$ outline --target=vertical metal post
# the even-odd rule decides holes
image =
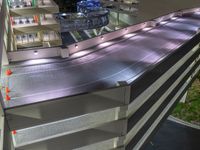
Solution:
[[[183,96],[180,101],[180,103],[185,103],[186,102],[187,94],[189,92],[186,92]]]

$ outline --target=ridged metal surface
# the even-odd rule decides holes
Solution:
[[[178,69],[179,68],[180,68],[184,62],[185,62],[194,54],[197,49],[198,51],[199,46],[197,44],[197,46],[192,49],[194,50],[192,50],[184,57],[175,64],[166,72],[150,86],[140,95],[135,99],[134,100],[128,107],[128,110],[127,115],[130,116],[138,110],[155,92],[156,91],[162,86],[164,82],[170,78],[172,74],[173,75]]]
[[[118,137],[116,138],[111,139],[104,141],[100,142],[90,145],[75,149],[73,150],[110,150],[116,148],[118,145],[117,144],[120,139]]]
[[[151,66],[161,61],[172,53],[183,44],[193,37],[198,29],[200,21],[194,18],[182,17],[175,20],[168,21],[166,24],[153,28],[147,31],[146,30],[139,32],[136,36],[132,35],[123,37],[124,40],[104,48],[100,51],[96,52],[75,60],[52,64],[47,64],[25,67],[20,67],[12,68],[14,73],[10,78],[10,87],[13,91],[10,95],[12,100],[4,103],[6,107],[10,107],[33,103],[77,94],[95,90],[106,89],[104,88],[115,87],[118,81],[125,81],[132,82],[136,79]],[[184,23],[181,22],[184,18]]]
[[[120,145],[118,145],[119,141],[121,141],[125,138],[123,137],[122,137],[118,134],[112,133],[110,132],[93,129],[89,129],[91,130],[84,131],[77,133],[60,137],[58,138],[52,139],[37,143],[29,145],[24,146],[19,148],[19,149],[28,150],[54,150],[59,148],[59,150],[69,150],[74,149],[83,150],[87,150],[89,149],[94,150],[95,148],[99,149],[100,148],[107,150],[116,148],[116,146],[121,146],[122,143],[122,141]]]
[[[169,89],[166,90],[166,91],[156,102],[145,114],[144,116],[141,116],[141,118],[137,123],[130,131],[127,135],[125,143],[129,143],[130,141],[138,132],[148,120],[153,114],[160,106],[171,92],[173,91],[174,87],[176,87],[184,77],[192,68],[193,66],[189,67],[188,67],[175,82],[171,85]]]
[[[169,104],[167,106],[162,112],[159,116],[154,122],[145,134],[141,139],[135,146],[133,149],[133,150],[137,150],[142,146],[145,141],[156,127],[159,123],[163,117],[164,117],[167,112],[172,106],[174,104],[178,97],[183,91],[189,83],[190,82],[192,78],[190,78],[189,77],[188,82],[185,83],[173,98]],[[199,67],[195,70],[194,75],[195,75],[200,71],[200,67]]]
[[[13,142],[15,147],[18,147],[38,142],[61,136],[62,136],[76,132],[87,129],[96,127],[103,124],[119,119],[120,108],[115,108],[111,109],[99,112],[88,114],[67,119],[54,122],[32,127],[19,130],[17,130],[17,134],[13,135],[12,134]]]

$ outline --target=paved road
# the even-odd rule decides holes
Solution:
[[[159,26],[147,31],[140,31],[137,35],[131,34],[130,36],[115,40],[113,44],[96,52],[75,60],[58,63],[38,65],[26,67],[25,66],[21,67],[20,66],[12,68],[14,73],[9,80],[9,86],[12,90],[11,95],[12,100],[4,102],[6,107],[10,107],[33,103],[77,94],[108,88],[116,86],[117,81],[123,81],[132,82],[148,69],[150,66],[154,65],[172,53],[195,35],[197,30],[200,25],[200,15],[195,14],[196,17],[185,17],[170,21],[166,24]]]
[[[199,150],[200,148],[200,130],[188,127],[171,121],[167,120],[162,126],[156,134],[153,139],[151,144],[148,144],[146,148],[143,150]]]

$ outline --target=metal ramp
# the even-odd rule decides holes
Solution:
[[[198,8],[186,11],[174,13],[158,18],[151,22],[151,26],[144,28],[136,33],[130,33],[108,42],[113,43],[105,46],[99,50],[86,56],[67,61],[29,66],[9,66],[13,73],[9,76],[10,100],[6,100],[6,94],[4,90],[0,91],[3,97],[2,102],[6,118],[4,133],[4,141],[11,142],[3,145],[5,150],[68,150],[72,149],[79,150],[140,150],[156,131],[169,114],[173,108],[185,93],[199,72],[200,68],[200,35],[199,31],[200,23],[200,14],[195,12],[200,10]],[[1,79],[8,79],[4,72]],[[101,38],[106,44],[108,43],[105,38]],[[98,46],[92,48],[98,48]]]

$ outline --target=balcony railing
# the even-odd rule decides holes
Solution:
[[[59,22],[60,20],[61,27],[61,31],[64,32],[76,30],[84,30],[98,28],[105,26],[109,23],[109,19],[108,17],[109,11],[106,9],[100,9],[97,11],[90,12],[86,14],[81,13],[73,14],[69,13],[71,14],[62,13],[64,14],[56,14],[56,18]]]

